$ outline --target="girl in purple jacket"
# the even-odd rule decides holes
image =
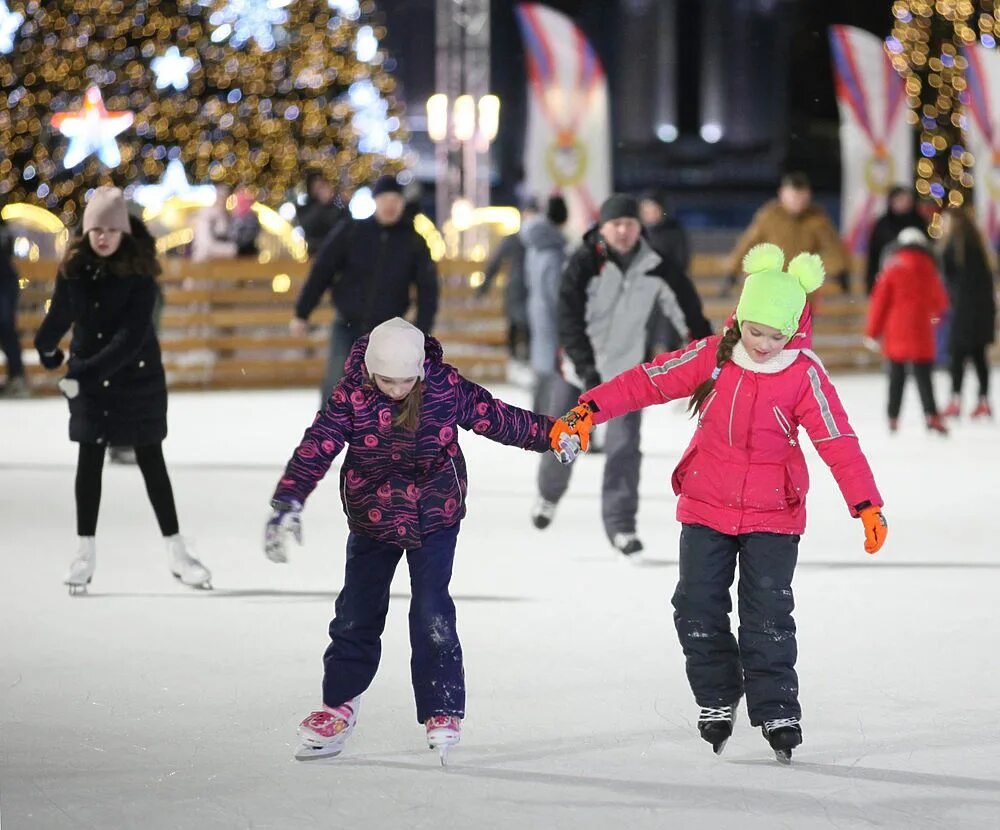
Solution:
[[[301,543],[301,510],[306,499],[343,447],[349,447],[340,472],[340,492],[349,528],[345,579],[329,629],[331,642],[324,655],[323,706],[301,722],[299,759],[339,754],[356,723],[359,698],[374,678],[380,658],[380,639],[388,609],[392,577],[405,551],[411,580],[410,637],[412,650],[411,669],[418,721],[426,726],[428,744],[442,754],[459,741],[461,720],[465,713],[465,684],[455,610],[449,587],[459,526],[466,511],[466,465],[457,441],[457,426],[502,443],[541,453],[547,451],[553,419],[505,404],[443,362],[441,344],[400,318],[393,318],[357,341],[346,364],[346,373],[296,449],[276,489],[266,533],[265,554],[274,562],[287,562],[285,540],[290,533]]]

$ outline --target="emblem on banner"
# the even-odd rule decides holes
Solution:
[[[867,188],[870,192],[879,195],[887,195],[896,182],[895,177],[895,165],[894,160],[886,151],[884,147],[880,146],[875,148],[874,153],[865,161],[864,177]]]
[[[584,179],[587,169],[588,155],[586,146],[574,135],[568,132],[561,132],[557,139],[549,145],[546,151],[546,167],[551,178],[558,187],[563,188],[579,184]]]
[[[1000,148],[993,150],[992,163],[990,173],[987,179],[987,185],[990,193],[994,201],[1000,201]]]

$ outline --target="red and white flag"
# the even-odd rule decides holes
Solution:
[[[852,253],[860,254],[866,250],[872,228],[876,220],[885,210],[887,193],[895,185],[912,186],[914,182],[913,135],[907,120],[905,82],[892,66],[881,40],[876,35],[855,27],[838,25],[829,28],[836,91],[841,120],[840,131],[842,166],[841,234]]]
[[[559,193],[566,199],[570,214],[569,229],[579,232],[596,220],[600,204],[611,192],[611,164],[607,80],[600,60],[580,29],[566,16],[540,4],[523,2],[517,6],[517,15],[525,47],[529,85],[529,115],[524,157],[526,192],[543,202],[550,195]]]
[[[994,250],[1000,247],[1000,51],[977,45],[964,51],[968,62],[967,89],[963,95],[966,112],[965,132],[968,140],[968,149],[974,157],[975,201],[978,224]]]

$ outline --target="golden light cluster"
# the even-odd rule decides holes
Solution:
[[[374,18],[375,2],[364,0],[357,21],[337,16],[327,0],[293,0],[274,48],[266,51],[253,39],[237,48],[225,39],[213,42],[212,13],[227,5],[226,0],[69,0],[60,2],[9,0],[8,8],[24,17],[10,54],[0,55],[0,201],[34,203],[56,212],[68,226],[76,223],[86,191],[104,182],[126,187],[159,181],[170,159],[179,157],[191,182],[251,186],[259,202],[278,206],[300,182],[306,166],[318,166],[348,191],[385,171],[397,171],[403,163],[376,152],[363,152],[347,91],[355,81],[369,81],[386,101],[396,129],[390,131],[393,141],[405,141],[384,52],[366,63],[356,58],[355,43],[360,27],[368,25],[379,39],[386,33]],[[122,163],[110,170],[93,154],[72,170],[62,168],[68,140],[49,123],[53,113],[79,110],[86,88],[98,86],[108,109],[134,112],[134,125],[117,137]],[[159,87],[151,63],[173,47],[194,64],[179,87]]]
[[[896,0],[892,7],[894,22],[892,32],[886,40],[886,49],[894,66],[906,79],[910,123],[920,127],[919,159],[916,168],[916,189],[921,196],[933,199],[941,206],[960,206],[965,202],[975,183],[970,172],[976,160],[966,148],[963,133],[966,124],[962,98],[967,86],[966,73],[968,63],[961,50],[978,42],[995,49],[997,35],[1000,31],[1000,0],[981,0],[978,4],[969,0]]]

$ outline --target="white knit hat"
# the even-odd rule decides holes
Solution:
[[[94,228],[119,231],[123,233],[130,233],[129,215],[122,191],[115,187],[101,186],[94,191],[86,205],[83,217],[83,231],[84,235]]]
[[[375,327],[370,334],[364,359],[369,375],[379,375],[387,378],[400,379],[416,377],[420,379],[424,379],[425,336],[419,329],[401,318],[395,317]]]

